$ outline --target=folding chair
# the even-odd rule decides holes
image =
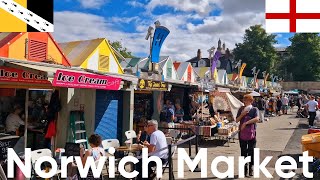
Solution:
[[[52,157],[52,153],[50,149],[38,149],[40,150],[35,150],[31,152],[31,156],[32,168],[32,179],[37,178],[37,176],[35,172],[35,165],[36,161],[42,157]],[[59,175],[61,172],[62,171],[58,169],[57,174],[56,172],[56,177],[57,175],[58,179],[60,179]],[[41,170],[44,172],[46,172],[46,169],[43,169],[45,170]]]
[[[169,161],[168,161],[164,163],[162,167],[162,173],[163,175],[165,171],[168,167],[169,169]],[[171,144],[171,146],[173,142],[174,142],[172,137],[166,137],[166,140],[168,145]],[[177,149],[177,146],[173,146],[175,147],[172,147],[171,156],[173,158],[175,153]],[[156,170],[156,168],[153,168],[154,173]],[[157,176],[153,177],[154,179],[158,179],[155,177]],[[161,179],[160,177],[159,180]]]
[[[132,143],[132,139],[137,137],[136,132],[133,130],[128,130],[130,131],[126,131],[125,134],[128,140],[131,140],[131,144]]]
[[[180,132],[179,130],[171,130],[169,134],[171,138],[172,137],[173,138],[173,142],[177,142],[180,137],[179,137],[181,133]]]
[[[116,148],[120,147],[120,144],[118,139],[105,139],[107,140],[103,140],[102,143],[102,147],[106,150],[107,150],[111,147]]]
[[[109,151],[107,150],[112,147],[115,148],[121,147],[120,146],[120,144],[118,139],[107,139],[102,141],[102,146],[105,151]],[[115,160],[115,166],[117,167],[120,160],[120,158],[116,159]],[[107,160],[106,163],[106,169],[109,174],[108,170],[108,166],[109,162]],[[116,171],[118,174],[118,169]],[[119,177],[115,178],[118,179],[118,178]],[[113,156],[115,156],[114,154]]]
[[[162,174],[164,174],[165,170],[169,168],[169,160],[164,164],[163,165],[162,170]],[[177,146],[173,146],[175,147],[172,147],[171,156],[173,158],[177,149]],[[161,179],[160,177],[159,180]]]

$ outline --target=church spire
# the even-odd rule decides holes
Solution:
[[[218,46],[217,50],[221,51],[222,49],[221,45],[221,41],[219,37]]]

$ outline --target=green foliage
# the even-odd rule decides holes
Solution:
[[[298,33],[290,38],[291,44],[288,48],[288,52],[290,53],[290,59],[284,60],[281,67],[286,69],[287,73],[291,73],[294,81],[315,81],[320,80],[320,38],[317,33]]]
[[[262,27],[261,25],[256,25],[249,28],[250,29],[246,29],[245,34],[243,39],[243,43],[236,43],[236,47],[233,51],[234,56],[237,61],[241,59],[243,63],[247,63],[247,66],[244,72],[244,76],[252,76],[251,68],[256,67],[261,70],[260,72],[266,71],[269,73],[275,73],[275,68],[274,70],[275,63],[278,59],[275,49],[273,45],[277,43],[276,38],[275,40],[276,35],[268,35]]]
[[[134,58],[134,55],[133,57],[132,52],[129,52],[128,49],[122,46],[121,42],[117,41],[112,42],[110,41],[109,40],[110,45],[116,50],[125,58]]]

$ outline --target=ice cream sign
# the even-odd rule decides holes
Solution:
[[[31,83],[46,84],[50,84],[46,75],[40,73],[36,73],[20,69],[17,69],[4,66],[0,66],[0,82],[6,82]]]
[[[75,72],[71,71],[57,70],[52,84],[54,86],[62,87],[75,88],[85,88],[94,89],[115,90],[119,90],[120,88],[121,78],[117,78],[108,76],[98,75],[89,73],[85,73]]]

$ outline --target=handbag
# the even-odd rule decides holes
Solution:
[[[255,124],[249,124],[242,130],[240,130],[240,137],[238,137],[242,140],[247,141],[255,139],[256,135],[256,129]],[[241,119],[240,124],[240,129],[242,126],[242,124],[248,121],[253,118],[250,115],[249,117],[249,112],[246,116]],[[249,110],[251,111],[254,109]]]

